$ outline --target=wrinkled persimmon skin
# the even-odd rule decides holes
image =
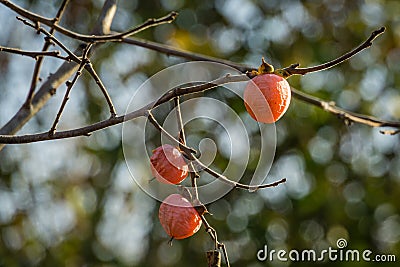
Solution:
[[[248,83],[244,92],[244,101],[246,109],[252,118],[259,122],[268,123],[274,123],[282,117],[288,108],[291,100],[291,93],[290,86],[286,80],[280,76],[273,74],[263,74],[255,77],[250,81]]]
[[[152,155],[150,158],[152,175],[159,181],[163,183],[172,184],[178,184],[186,178],[188,174],[188,166],[179,150],[173,146],[168,144],[159,147],[154,150]]]
[[[201,218],[195,209],[189,201],[180,194],[170,194],[161,204],[159,210],[159,219],[162,226],[166,232],[171,238],[176,239],[183,239],[191,236],[197,232],[200,228],[202,224]]]

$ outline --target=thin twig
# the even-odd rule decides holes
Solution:
[[[110,110],[111,117],[115,117],[116,116],[116,112],[114,106],[106,88],[105,87],[100,78],[97,74],[88,58],[86,60],[85,68],[93,78],[100,89],[105,98]],[[37,27],[36,30],[46,35],[47,40],[52,40],[64,50],[69,56],[69,57],[65,59],[71,59],[75,61],[76,63],[81,64],[81,60],[75,54],[62,44],[62,42],[60,41],[49,32],[45,30],[45,29],[41,27]],[[25,24],[31,27],[35,27],[35,25],[22,18],[17,18],[20,20]]]
[[[69,98],[70,93],[73,87],[81,75],[86,63],[86,60],[91,47],[92,47],[92,44],[88,44],[84,50],[83,54],[83,58],[79,67],[74,77],[71,82],[67,82],[67,88],[66,92],[62,101],[62,103],[58,112],[51,128],[49,132],[49,135],[54,135],[59,120]]]
[[[205,227],[205,231],[209,234],[211,238],[214,242],[215,243],[214,246],[216,250],[219,249],[220,249],[224,252],[223,253],[227,267],[230,267],[230,265],[226,248],[224,244],[218,241],[217,233],[215,229],[212,227],[210,225],[204,215],[201,215],[202,223],[203,223]]]
[[[48,56],[57,58],[65,60],[68,60],[68,57],[65,57],[60,55],[60,51],[57,50],[53,51],[28,51],[19,49],[0,46],[0,52],[6,52],[19,55],[26,56],[30,57],[36,60],[39,60],[39,58],[44,58],[42,57]]]
[[[175,106],[177,119],[179,135],[178,133],[178,141],[183,144],[186,145],[186,140],[184,128],[180,106],[180,98],[179,96],[175,98],[174,99],[174,104]],[[189,164],[190,175],[192,188],[193,188],[194,195],[194,199],[199,200],[198,189],[197,184],[197,180],[199,176],[198,172],[196,171],[194,167],[193,162],[190,161]]]
[[[220,248],[223,252],[223,253],[227,267],[230,267],[230,265],[227,252],[226,247],[224,243],[219,243],[219,250]]]
[[[44,28],[39,26],[39,27],[35,24],[23,18],[17,17],[17,20],[19,20],[25,24],[26,25],[35,29],[37,32],[42,33],[46,36],[45,39],[45,41],[52,41],[56,44],[63,50],[68,54],[69,58],[70,59],[79,64],[81,63],[81,61],[79,57],[78,57],[60,41],[53,35],[45,29]]]
[[[187,154],[197,153],[197,151],[192,148],[189,147],[182,143],[174,137],[160,125],[153,115],[150,109],[147,112],[147,116],[149,120],[153,125],[153,126],[161,132],[178,146],[179,146],[181,150]]]
[[[334,102],[328,102],[316,97],[308,95],[304,93],[293,88],[291,88],[292,94],[297,97],[297,98],[315,106],[319,107],[330,113],[331,113],[348,122],[353,122],[362,124],[373,127],[391,127],[400,128],[400,122],[396,121],[387,121],[375,118],[375,117],[362,114],[355,113],[348,111],[336,106]]]
[[[258,190],[271,187],[275,187],[282,183],[286,183],[286,177],[276,182],[268,184],[254,185],[247,185],[243,184],[230,180],[226,177],[213,170],[207,166],[202,163],[198,158],[194,156],[196,152],[194,149],[183,144],[162,127],[154,117],[150,111],[148,111],[148,118],[155,128],[159,130],[163,134],[171,141],[180,147],[183,152],[188,159],[200,166],[200,169],[204,170],[210,174],[214,177],[229,185],[233,188],[237,188],[244,189],[254,192]]]
[[[32,75],[30,87],[25,101],[25,105],[27,108],[31,108],[31,103],[37,83],[39,76],[41,68],[43,62],[43,58],[39,58],[35,64],[34,70]],[[57,24],[61,18],[70,0],[64,0],[61,5],[56,15],[53,20],[55,25],[56,24]],[[51,44],[51,40],[46,40],[42,48],[42,52],[47,51]],[[55,31],[54,27],[52,27],[49,32],[52,36],[54,32]]]
[[[165,16],[157,19],[152,18],[143,23],[142,24],[122,33],[107,35],[88,35],[76,33],[54,23],[53,19],[46,18],[35,13],[29,11],[7,0],[0,0],[0,2],[8,7],[20,15],[32,21],[44,24],[55,29],[56,31],[69,37],[78,40],[89,43],[97,43],[115,41],[121,41],[121,39],[137,33],[146,29],[163,24],[170,23],[175,20],[177,16],[177,12],[172,12]]]
[[[293,64],[290,66],[283,69],[284,73],[284,77],[288,77],[292,75],[303,75],[311,72],[315,72],[328,69],[341,63],[349,59],[363,50],[370,47],[375,39],[385,31],[385,27],[381,27],[380,29],[376,30],[371,33],[370,37],[357,47],[351,51],[333,60],[323,64],[311,67],[305,68],[298,68],[299,64]]]
[[[163,54],[170,55],[194,61],[206,61],[218,63],[229,66],[238,70],[243,73],[250,72],[255,69],[248,66],[230,61],[201,54],[190,52],[177,48],[167,45],[138,38],[123,38],[121,42],[128,44],[138,46],[159,52]]]
[[[103,95],[105,98],[108,105],[111,116],[111,117],[115,117],[116,115],[116,111],[114,107],[113,103],[109,94],[106,88],[102,82],[100,78],[97,74],[93,67],[93,66],[89,60],[87,64],[85,64],[85,68],[93,78],[103,94]]]
[[[39,111],[56,92],[57,88],[66,81],[69,77],[75,73],[79,66],[79,64],[72,64],[69,62],[64,62],[56,71],[55,73],[49,75],[48,79],[42,84],[33,97],[31,106],[28,110],[23,104],[21,107],[14,115],[0,130],[0,135],[7,135],[9,137],[17,132]],[[116,10],[117,0],[106,0],[103,5],[101,12],[95,25],[92,32],[93,34],[102,35],[108,34],[110,31],[110,27]],[[96,130],[105,125],[112,125],[117,124],[116,121],[123,120],[123,118],[119,118],[100,122],[74,131],[73,134],[84,135],[90,135],[90,129]],[[33,140],[30,138],[43,141],[47,139],[44,136],[48,135],[47,140],[63,138],[68,138],[65,136],[72,135],[69,131],[61,133],[55,133],[55,135],[50,138],[48,132],[37,135],[31,135],[25,136],[21,139],[17,138],[17,142]],[[73,53],[80,55],[82,51],[81,47],[80,47]],[[0,143],[0,150],[5,146]],[[78,135],[73,135],[70,137],[77,136]],[[92,50],[92,52],[96,47],[96,46]]]

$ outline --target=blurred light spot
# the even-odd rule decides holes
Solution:
[[[379,226],[377,232],[377,239],[384,243],[389,243],[393,244],[397,243],[400,239],[400,216],[398,215],[393,215],[384,220]]]
[[[330,10],[334,12],[340,11],[343,8],[344,4],[344,0],[324,0],[324,5]]]
[[[191,26],[196,24],[197,23],[197,19],[196,14],[193,9],[180,9],[179,11],[179,15],[176,20],[176,24],[178,24],[180,28],[187,29],[189,29]]]
[[[388,160],[379,153],[378,154],[370,155],[370,157],[368,157],[368,162],[367,167],[368,165],[368,171],[371,177],[382,177],[388,171],[389,167]]]
[[[333,69],[326,71],[325,81],[326,79],[326,81],[323,89],[330,92],[339,91],[344,87],[346,81],[345,81],[343,73],[337,70]]]
[[[161,0],[161,4],[163,8],[167,11],[178,11],[184,4],[184,0]]]
[[[219,0],[221,1],[216,1],[216,7],[219,12],[233,25],[243,28],[247,28],[249,29],[255,27],[259,23],[263,16],[259,8],[250,1],[246,0],[229,0],[225,1]]]
[[[97,196],[95,191],[91,186],[87,185],[80,185],[79,187],[77,186],[73,187],[72,191],[71,200],[73,202],[75,202],[78,207],[78,209],[82,210],[84,213],[89,214],[94,212],[97,206]]]
[[[343,191],[343,194],[345,198],[348,202],[358,202],[362,200],[365,194],[365,192],[364,188],[362,184],[358,182],[351,182],[346,185]]]
[[[231,212],[227,217],[227,224],[230,230],[236,233],[241,232],[245,230],[248,224],[248,217],[246,216],[241,216],[236,213],[235,212]]]
[[[292,28],[299,29],[301,29],[303,25],[307,23],[309,19],[309,15],[307,10],[306,10],[301,2],[293,2],[289,4],[283,9],[283,16]]]
[[[258,214],[262,209],[263,207],[263,202],[260,196],[256,195],[250,195],[248,196],[244,196],[235,201],[234,206],[235,213],[240,216],[245,216]]]
[[[310,22],[305,24],[301,29],[302,32],[305,37],[311,40],[319,40],[321,37],[323,33],[323,26],[318,20],[314,19],[312,20],[310,20]]]
[[[128,264],[135,264],[140,261],[148,247],[148,242],[147,235],[152,227],[151,214],[154,208],[154,201],[142,192],[138,190],[133,194],[129,194],[129,197],[121,192],[110,192],[106,195],[103,216],[97,226],[96,233],[101,245],[110,251],[121,260]]]
[[[223,199],[219,199],[218,201],[212,203],[209,207],[209,211],[213,216],[213,218],[217,220],[224,221],[229,213],[230,213],[231,207],[231,206],[229,202]]]
[[[73,228],[76,222],[76,219],[74,211],[71,206],[67,202],[61,201],[54,201],[52,202],[40,204],[32,210],[29,217],[31,222],[34,226],[37,232],[38,236],[43,242],[49,246],[57,245],[63,238],[66,233]]]
[[[2,237],[5,245],[10,249],[15,250],[19,250],[22,248],[23,242],[20,231],[19,230],[17,227],[18,226],[7,226],[9,227],[4,227],[2,230]]]
[[[266,239],[269,240],[272,238],[272,242],[284,243],[288,236],[288,225],[286,221],[282,219],[273,219],[268,225],[266,233]]]
[[[308,220],[300,223],[299,230],[300,234],[303,238],[306,241],[311,242],[322,239],[324,235],[324,230],[323,228],[317,221],[313,220]]]
[[[10,221],[13,217],[16,211],[16,207],[12,196],[12,193],[8,192],[9,191],[0,190],[0,222],[5,224],[10,222]]]
[[[225,28],[219,28],[211,34],[211,40],[214,47],[217,51],[223,54],[230,54],[236,51],[240,48],[241,44],[242,36],[241,32],[238,30],[233,28],[229,29]]]
[[[377,131],[372,131],[372,140],[374,148],[375,149],[381,153],[386,154],[392,153],[393,152],[397,152],[399,149],[399,139],[395,138],[386,138],[389,136],[381,134],[380,132],[376,130]]]
[[[396,210],[394,206],[390,203],[382,203],[384,204],[380,204],[375,210],[374,213],[374,217],[375,221],[379,223],[383,221],[396,213]]]
[[[347,168],[342,164],[338,162],[334,162],[327,167],[325,171],[325,174],[329,180],[331,182],[337,185],[339,185],[343,183],[347,178],[348,174]]]
[[[387,69],[383,67],[370,67],[365,74],[363,79],[361,82],[360,91],[361,95],[364,100],[370,101],[374,100],[378,96],[385,86],[386,84],[385,82],[387,78]]]
[[[361,18],[365,23],[371,27],[375,27],[379,26],[384,25],[386,20],[385,17],[385,13],[382,7],[379,3],[373,2],[367,2],[361,5]]]
[[[288,46],[290,45],[292,41],[290,37],[290,27],[287,23],[286,21],[279,17],[274,17],[271,19],[266,20],[263,22],[262,29],[262,33],[264,37],[268,40],[281,44],[284,44]]]
[[[321,164],[325,164],[331,160],[333,156],[334,151],[331,143],[324,139],[318,136],[316,136],[310,140],[309,145],[308,143],[308,148],[312,157],[314,161]]]
[[[202,155],[199,158],[199,159],[204,165],[209,166],[214,160],[217,154],[217,146],[215,142],[210,138],[203,138],[198,145],[200,154]]]
[[[351,110],[355,110],[359,107],[360,103],[360,98],[359,94],[349,90],[343,90],[340,94],[338,101],[338,105],[343,108],[346,109]]]
[[[400,72],[400,64],[398,64],[400,61],[400,48],[392,48],[394,49],[390,50],[386,57],[386,61],[389,71],[398,72]],[[399,36],[399,41],[400,39],[400,24],[397,31]]]
[[[392,119],[393,118],[400,118],[400,97],[399,90],[395,88],[386,88],[373,103],[372,111],[373,115],[383,119],[388,118]]]
[[[275,165],[277,171],[273,173],[277,177],[281,178],[286,177],[287,181],[285,185],[290,196],[294,198],[299,199],[307,195],[311,191],[312,181],[310,177],[305,173],[304,166],[304,159],[301,155],[292,154],[279,158]],[[278,188],[283,188],[283,186],[279,186]]]
[[[326,79],[326,73],[324,72],[318,72],[308,75],[301,76],[300,81],[302,89],[307,92],[315,92],[320,90],[324,87]]]

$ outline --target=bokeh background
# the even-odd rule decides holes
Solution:
[[[277,144],[275,159],[267,182],[285,177],[289,180],[285,185],[253,193],[235,190],[209,206],[209,222],[217,229],[220,241],[225,242],[232,266],[310,266],[314,263],[259,262],[255,254],[266,245],[272,249],[321,249],[329,246],[336,247],[337,238],[346,238],[349,249],[370,249],[376,254],[393,254],[400,258],[400,153],[399,136],[384,136],[376,129],[360,125],[346,125],[337,118],[319,109],[294,99],[286,115],[276,124]],[[118,125],[86,137],[21,145],[8,145],[0,153],[0,266],[206,266],[205,251],[213,247],[207,234],[201,230],[193,237],[167,245],[168,238],[158,222],[157,211],[159,204],[136,186],[125,164],[121,142],[122,125]],[[382,26],[388,27],[385,34],[377,39],[372,47],[339,66],[326,71],[288,79],[292,87],[335,103],[344,108],[390,120],[400,120],[400,2],[396,0],[318,1],[247,0],[191,1],[175,0],[153,1],[119,1],[112,30],[123,31],[151,17],[158,17],[176,9],[180,14],[175,22],[142,32],[138,37],[257,67],[262,56],[278,68],[297,63],[308,66],[328,61],[355,47],[369,36],[370,32]],[[109,90],[119,114],[124,112],[130,98],[143,82],[158,71],[184,60],[134,46],[115,43],[101,46],[93,57],[93,64]],[[34,63],[32,59],[0,52],[0,125],[4,125],[21,106],[27,93]],[[85,73],[73,90],[60,124],[60,130],[82,126],[108,117],[108,109],[94,82]],[[15,19],[16,14],[0,4],[0,45],[31,50],[40,50],[44,39]],[[60,23],[71,30],[87,34],[96,20],[104,1],[72,1]],[[63,85],[47,104],[19,133],[43,132],[49,129],[65,92]],[[55,16],[61,1],[16,1],[18,5],[48,17]],[[187,126],[188,138],[196,149],[201,138],[212,138],[215,125],[205,125],[201,130],[195,123]],[[244,119],[247,115],[239,97],[215,93],[210,95],[230,104]],[[58,60],[47,58],[41,76],[43,80],[62,63]],[[217,156],[212,166],[222,170],[230,159],[222,153]],[[326,266],[365,266],[363,262],[328,262],[318,264]],[[147,140],[150,148],[159,145],[159,135],[154,133]],[[76,41],[57,35],[71,50],[78,45]],[[215,140],[219,151],[227,148]],[[251,153],[256,159],[259,153],[255,147]],[[249,166],[247,176],[255,166]],[[390,266],[382,262],[378,266]]]

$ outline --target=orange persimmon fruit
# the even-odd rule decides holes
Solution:
[[[202,224],[202,221],[200,216],[196,210],[188,200],[179,194],[170,194],[161,204],[159,210],[159,219],[162,226],[168,235],[173,239],[183,239],[191,236],[197,232],[200,228]]]
[[[178,184],[186,178],[188,174],[188,166],[184,159],[183,155],[177,148],[169,144],[165,144],[153,150],[152,156],[150,158],[152,175],[159,181],[163,183],[172,184]]]
[[[248,82],[244,91],[244,103],[247,111],[253,119],[259,122],[266,123],[273,123],[280,119],[288,109],[291,98],[291,93],[290,86],[284,78],[275,74],[261,74],[253,78]]]

